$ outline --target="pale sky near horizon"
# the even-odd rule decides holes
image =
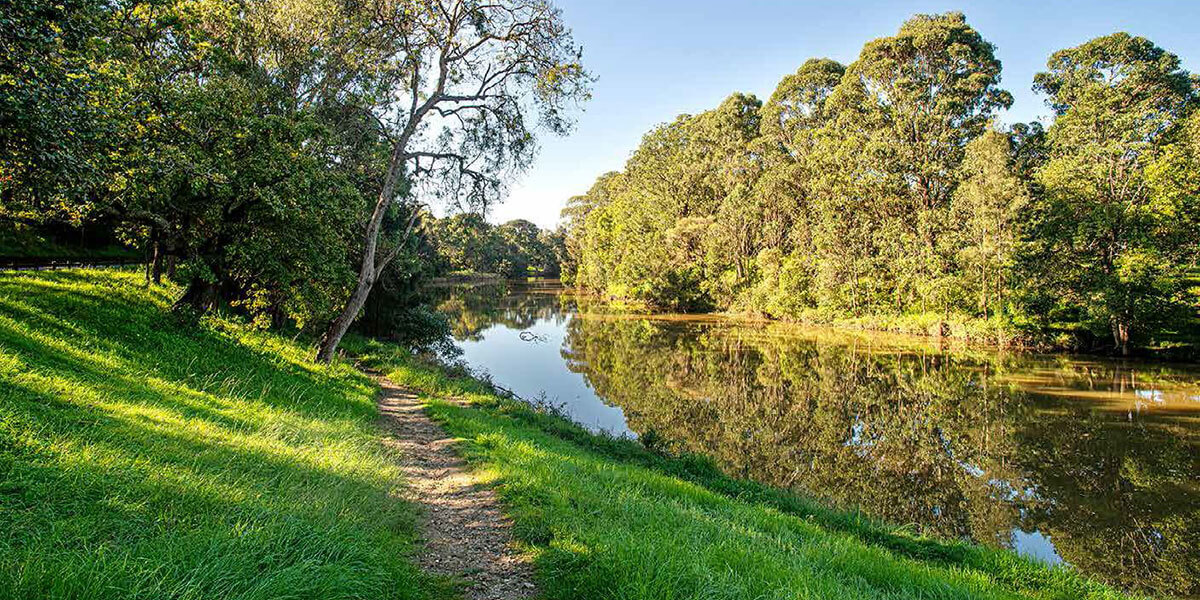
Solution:
[[[1003,64],[1002,87],[1014,94],[1014,106],[999,117],[1004,122],[1029,121],[1049,114],[1042,97],[1031,91],[1033,75],[1044,68],[1050,53],[1119,30],[1142,36],[1181,57],[1184,69],[1200,72],[1200,0],[1118,1],[953,1],[927,0],[904,2],[873,1],[819,2],[772,0],[556,0],[583,51],[583,63],[596,77],[592,100],[584,106],[573,133],[564,139],[540,134],[541,152],[532,167],[514,184],[508,198],[490,211],[489,220],[498,223],[521,217],[544,227],[556,226],[561,207],[569,197],[585,192],[599,174],[621,168],[646,131],[683,113],[697,113],[713,107],[734,91],[753,93],[765,101],[783,76],[794,71],[809,57],[828,57],[849,65],[867,40],[894,34],[904,20],[913,14],[962,11],[970,24],[995,46]]]

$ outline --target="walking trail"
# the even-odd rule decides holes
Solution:
[[[492,490],[477,484],[464,461],[454,451],[452,438],[425,413],[417,396],[384,378],[380,378],[381,392],[378,403],[387,434],[386,444],[400,451],[402,468],[411,500],[425,507],[421,532],[425,543],[417,556],[417,563],[428,572],[459,577],[467,582],[466,597],[470,600],[509,600],[536,596],[531,566],[514,547],[510,529],[511,523],[501,512],[498,499]]]

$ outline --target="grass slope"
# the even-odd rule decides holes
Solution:
[[[378,438],[373,382],[346,365],[315,366],[303,346],[214,317],[198,325],[176,321],[167,311],[169,289],[141,287],[139,274],[111,272],[0,273],[0,598],[382,598],[413,599],[444,595],[445,583],[427,580],[408,562],[413,543],[414,508],[395,497],[401,474]]]
[[[778,598],[1117,598],[1122,595],[1061,568],[1052,569],[1010,553],[963,543],[943,543],[875,523],[858,515],[832,510],[792,494],[723,475],[709,463],[696,457],[669,458],[652,453],[635,442],[593,435],[561,418],[494,395],[482,383],[419,364],[381,345],[354,339],[355,352],[378,366],[385,366],[395,381],[421,392],[431,414],[463,442],[459,445],[473,465],[496,485],[514,521],[516,534],[534,555],[542,588],[549,598],[763,599]],[[467,406],[443,400],[449,397],[466,398]]]

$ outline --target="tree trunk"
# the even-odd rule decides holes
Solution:
[[[1115,343],[1123,356],[1128,356],[1130,352],[1129,343],[1130,337],[1128,324],[1119,318],[1114,318],[1112,329]]]
[[[403,176],[408,144],[417,131],[424,117],[440,100],[445,88],[447,72],[444,61],[440,66],[440,76],[436,91],[418,107],[415,92],[413,98],[413,110],[398,138],[394,143],[388,166],[383,179],[380,192],[365,232],[365,240],[358,282],[345,307],[329,325],[320,342],[317,359],[325,364],[331,361],[341,340],[365,303],[375,281],[386,265],[387,258],[377,265],[378,240],[386,212],[396,193],[399,180]]]
[[[200,313],[206,312],[216,306],[219,295],[217,284],[206,281],[200,278],[193,278],[189,283],[183,295],[174,303],[172,310],[176,311],[186,308],[190,308]]]
[[[162,285],[163,263],[163,254],[161,244],[157,241],[152,244],[152,256],[149,267],[150,271],[150,277],[155,285]]]
[[[148,287],[151,283],[152,274],[151,273],[153,261],[152,252],[153,244],[147,244],[144,256],[145,263],[144,270],[144,285]]]
[[[358,281],[354,290],[343,309],[329,325],[320,342],[317,357],[318,361],[325,363],[331,362],[343,337],[359,314],[383,266],[376,264],[379,236],[385,214],[395,194],[397,183],[403,168],[404,146],[408,133],[395,148],[383,185],[365,232],[365,241]]]
[[[360,278],[357,285],[340,314],[331,322],[320,342],[317,358],[319,362],[328,363],[332,360],[341,341],[365,304],[374,282],[374,276],[366,278]]]

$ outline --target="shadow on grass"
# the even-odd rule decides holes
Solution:
[[[414,508],[396,496],[401,474],[375,429],[374,385],[347,365],[325,367],[306,362],[307,349],[220,319],[196,325],[170,317],[164,291],[141,288],[131,274],[59,272],[0,276],[0,532],[0,598],[278,598],[448,598],[448,584],[421,576],[408,559],[414,544]]]

